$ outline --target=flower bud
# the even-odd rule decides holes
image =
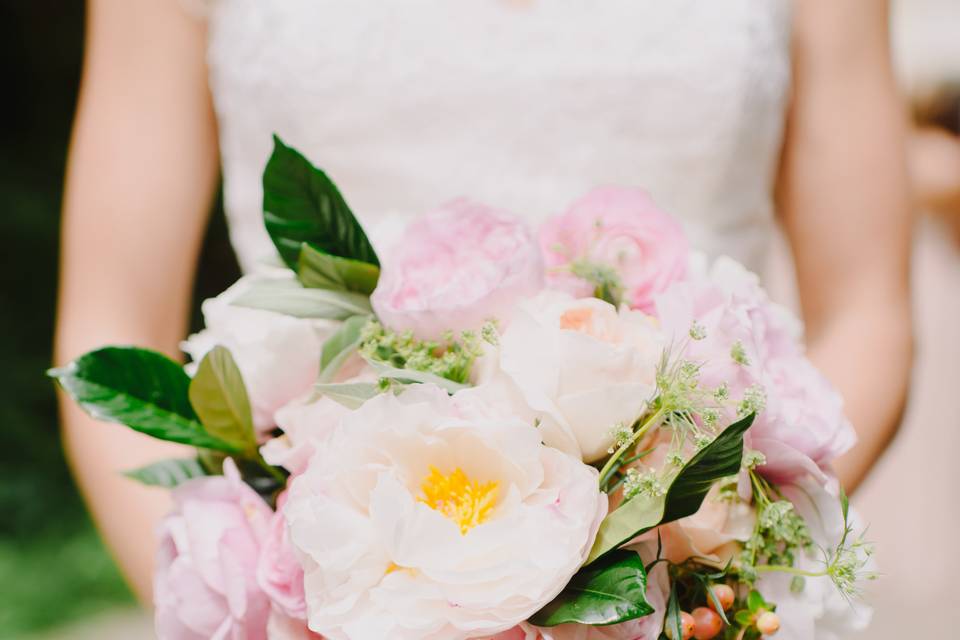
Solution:
[[[682,640],[690,640],[694,637],[695,623],[693,616],[689,613],[685,612],[680,612]],[[673,629],[669,622],[668,622],[664,631],[669,640],[674,640],[673,635]]]
[[[776,634],[780,627],[780,621],[778,616],[774,612],[765,611],[758,616],[756,623],[757,629],[764,635],[772,635]]]
[[[726,584],[716,584],[709,587],[715,598],[724,611],[729,610],[733,604],[735,599],[735,594],[733,588]],[[708,598],[707,603],[710,608],[716,610],[714,599]]]
[[[711,640],[717,636],[721,631],[723,627],[723,622],[720,616],[714,610],[704,607],[700,607],[693,610],[692,615],[694,622],[694,638],[697,640]]]

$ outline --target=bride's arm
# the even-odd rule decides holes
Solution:
[[[908,278],[911,225],[904,147],[905,118],[889,61],[887,3],[876,0],[802,0],[796,3],[794,46],[795,93],[790,115],[778,190],[780,208],[795,258],[802,307],[812,358],[841,391],[860,443],[838,462],[838,472],[848,489],[856,488],[897,431],[905,401],[912,358],[912,341]]]
[[[87,46],[80,96],[68,162],[62,233],[61,273],[55,355],[57,365],[105,344],[131,344],[153,348],[176,357],[179,341],[185,334],[195,265],[217,176],[216,131],[206,84],[203,29],[171,0],[93,0],[88,3]],[[96,423],[69,402],[61,402],[63,433],[67,456],[99,528],[140,598],[149,598],[154,548],[154,527],[167,505],[167,493],[142,488],[119,473],[165,457],[184,454],[179,448],[156,441],[117,425]]]

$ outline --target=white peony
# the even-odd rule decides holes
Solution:
[[[593,462],[605,456],[613,441],[613,429],[620,423],[631,423],[642,414],[655,391],[656,369],[664,348],[662,337],[652,317],[625,307],[618,311],[614,306],[595,298],[576,299],[565,293],[546,291],[520,305],[509,327],[500,338],[499,366],[505,380],[494,376],[485,381],[489,385],[476,391],[481,396],[522,400],[540,422],[542,436],[547,444],[579,456],[586,462]]]
[[[320,356],[323,340],[334,331],[338,323],[303,319],[269,311],[236,306],[232,303],[254,284],[269,280],[287,284],[293,277],[291,273],[280,274],[245,276],[217,297],[204,301],[202,308],[206,328],[190,337],[180,345],[193,361],[186,367],[191,376],[202,357],[215,346],[221,345],[230,351],[242,374],[250,400],[255,427],[261,434],[274,426],[274,412],[312,387],[318,376]]]
[[[585,559],[607,507],[606,497],[597,489],[597,470],[541,443],[538,431],[527,422],[497,413],[471,397],[451,397],[433,385],[418,385],[397,396],[383,393],[344,418],[328,443],[315,454],[304,473],[293,480],[284,510],[292,541],[304,565],[309,628],[331,639],[451,640],[492,635],[518,625],[558,594]]]
[[[301,473],[305,468],[317,445],[327,440],[335,429],[340,419],[349,413],[348,409],[339,403],[324,397],[314,398],[312,393],[293,401],[276,411],[275,416],[277,426],[283,431],[282,435],[269,440],[261,446],[260,452],[266,462],[272,465],[285,467],[293,476]]]

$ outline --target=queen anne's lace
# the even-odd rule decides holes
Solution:
[[[662,208],[681,218],[692,244],[712,254],[728,253],[755,269],[760,268],[771,222],[771,194],[789,77],[789,0],[642,2],[635,1],[510,3],[500,0],[387,0],[367,3],[302,0],[182,0],[209,12],[212,88],[219,118],[227,205],[233,241],[246,271],[274,255],[262,224],[260,178],[274,131],[331,174],[369,229],[392,213],[419,214],[463,193],[536,220],[561,210],[576,196],[601,183],[645,187]]]

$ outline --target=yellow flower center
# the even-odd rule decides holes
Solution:
[[[484,522],[489,516],[496,503],[498,482],[480,483],[470,479],[459,467],[449,474],[444,474],[431,465],[430,471],[421,484],[423,496],[417,499],[456,523],[464,535],[472,528]]]

